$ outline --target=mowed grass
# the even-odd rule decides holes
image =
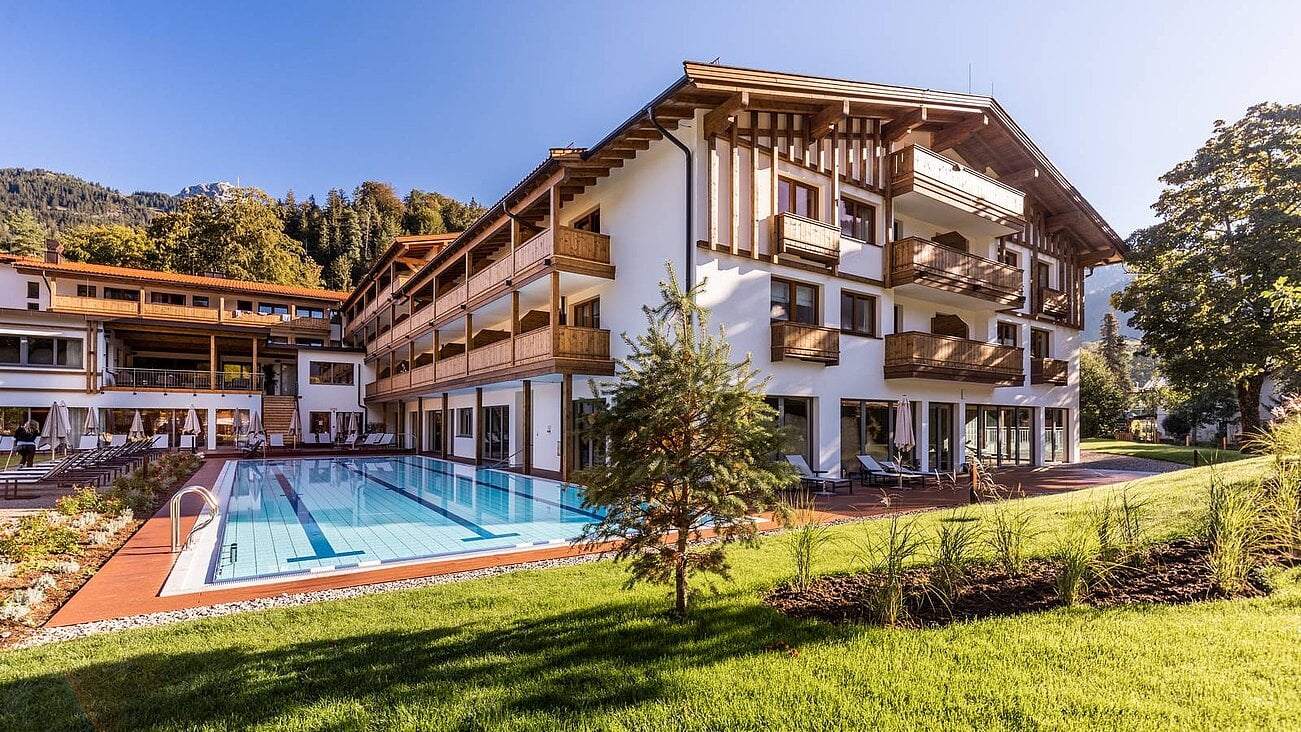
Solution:
[[[787,619],[760,604],[764,590],[788,578],[791,565],[778,537],[734,553],[735,580],[702,584],[689,622],[673,622],[662,613],[671,603],[664,587],[623,588],[625,573],[610,562],[527,572],[437,587],[106,635],[0,655],[0,729],[402,729],[613,730],[1040,729],[1301,729],[1301,578],[1295,570],[1276,573],[1278,591],[1261,599],[1101,610],[1083,608],[968,623],[934,631],[837,626]],[[1150,500],[1162,537],[1186,534],[1196,527],[1211,469],[1233,479],[1260,473],[1267,463],[1257,459],[1157,476],[1133,484],[1131,491]],[[1048,553],[1056,530],[1120,488],[1110,487],[1024,501],[1036,511],[1036,553]],[[835,527],[839,539],[816,568],[821,572],[854,570],[857,543],[887,527],[881,520]],[[933,512],[916,519],[928,535],[953,512]],[[783,642],[798,651],[767,650]]]
[[[1195,447],[1103,439],[1086,439],[1081,442],[1082,450],[1122,456],[1130,456],[1161,460],[1191,466],[1194,461],[1194,451],[1201,453],[1201,464],[1216,464],[1244,459],[1248,456],[1238,451],[1204,447]]]

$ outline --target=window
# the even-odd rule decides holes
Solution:
[[[1048,262],[1041,261],[1037,261],[1035,265],[1036,269],[1036,287],[1052,289],[1051,266]]]
[[[80,368],[83,364],[82,355],[82,339],[55,339],[55,365]]]
[[[1015,250],[1007,249],[1005,248],[998,253],[998,262],[1015,267],[1019,267],[1019,258],[1018,254]]]
[[[30,365],[54,365],[54,338],[28,338],[27,343],[28,347],[26,363]]]
[[[952,314],[937,313],[931,320],[930,327],[933,334],[965,339],[969,338],[970,330],[968,324],[959,316]]]
[[[786,178],[779,178],[778,209],[780,213],[791,213],[814,220],[818,219],[817,191],[815,187]]]
[[[509,406],[484,406],[483,411],[484,427],[482,437],[482,459],[497,462],[510,460],[510,442],[509,437],[510,429]]]
[[[323,339],[301,338],[302,337],[296,339],[295,344],[301,346],[323,347],[324,343]]]
[[[309,384],[338,385],[353,385],[355,381],[355,365],[351,363],[325,362],[310,361],[309,366]]]
[[[1067,419],[1068,413],[1066,409],[1050,408],[1045,408],[1044,413],[1043,448],[1043,463],[1065,462],[1067,458]]]
[[[83,343],[82,339],[34,337],[26,337],[26,352],[22,362],[27,365],[38,366],[44,366],[81,367],[83,363],[82,354]]]
[[[323,308],[300,306],[296,306],[296,313],[298,317],[306,317],[324,319],[325,317],[325,312]]]
[[[77,284],[76,293],[78,297],[87,297],[92,298],[97,297],[97,286],[81,284]]]
[[[777,425],[786,429],[781,436],[780,454],[801,454],[813,469],[818,469],[818,463],[812,459],[812,441],[811,400],[805,398],[770,396],[765,398],[765,402],[777,411]]]
[[[285,304],[260,302],[258,306],[258,313],[265,315],[289,315],[289,307]]]
[[[599,297],[578,304],[574,306],[574,312],[573,325],[578,327],[589,328],[600,328],[600,300]]]
[[[893,220],[892,225],[892,234],[891,241],[897,241],[903,238],[903,230],[902,223],[898,220]]]
[[[21,364],[22,337],[14,335],[0,335],[0,364]]]
[[[601,220],[600,209],[598,208],[573,222],[572,228],[582,231],[597,233],[601,233]]]
[[[817,290],[816,286],[773,278],[771,282],[771,301],[770,316],[772,320],[809,324],[818,324]]]
[[[1036,358],[1046,358],[1050,357],[1050,335],[1049,331],[1031,328],[1030,333],[1030,341],[1031,355]]]
[[[140,295],[139,290],[110,287],[105,287],[103,293],[104,299],[126,301],[139,301]]]
[[[1000,345],[1015,347],[1019,345],[1019,326],[1013,323],[999,322],[997,325],[997,340]]]
[[[860,335],[877,336],[877,301],[875,297],[842,291],[841,302],[841,331]]]
[[[178,305],[182,306],[185,305],[185,296],[182,294],[159,292],[154,291],[150,295],[150,302],[155,304]]]
[[[473,408],[468,407],[456,408],[456,437],[469,437],[473,436]]]
[[[38,299],[40,296],[40,287],[39,282],[33,281],[29,281],[27,284],[27,299]]]
[[[901,306],[897,304],[893,306],[893,333],[898,333],[903,332],[904,323],[903,322],[903,311]]]
[[[253,306],[252,301],[246,300],[238,300],[236,305],[236,309],[242,311],[253,311]]]
[[[196,295],[192,297],[192,307],[210,307],[210,298],[207,296],[200,296]]]
[[[875,210],[873,206],[850,199],[841,199],[840,226],[842,235],[868,243],[874,243],[874,233]]]

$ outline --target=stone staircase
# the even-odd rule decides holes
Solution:
[[[297,398],[293,396],[262,395],[262,416],[264,428],[268,434],[276,433],[285,434],[289,433]]]

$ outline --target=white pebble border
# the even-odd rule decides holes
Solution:
[[[42,627],[11,646],[15,650],[127,629],[156,626],[205,618],[210,618],[261,610],[299,606],[320,602],[361,597],[387,592],[422,588],[525,571],[570,566],[603,560],[609,554],[593,553],[578,556],[518,563],[440,575],[293,594],[287,594],[178,610],[131,616],[58,627]],[[873,516],[841,518],[826,522],[828,526],[927,512],[938,508],[920,508]],[[758,532],[761,537],[785,532],[781,527]],[[717,540],[710,538],[697,543],[704,545]]]

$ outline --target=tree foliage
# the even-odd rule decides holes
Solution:
[[[1215,122],[1213,135],[1194,155],[1160,178],[1166,186],[1154,207],[1161,222],[1131,235],[1128,267],[1137,277],[1113,299],[1116,306],[1132,314],[1128,322],[1143,331],[1143,344],[1160,358],[1165,374],[1180,388],[1190,392],[1219,380],[1234,384],[1244,433],[1258,430],[1262,387],[1267,378],[1301,357],[1301,309],[1296,291],[1278,290],[1278,282],[1301,283],[1301,115],[1301,106],[1266,103],[1253,106],[1235,123]]]
[[[1120,323],[1113,312],[1107,312],[1101,321],[1100,340],[1097,352],[1103,359],[1107,367],[1120,379],[1128,381],[1130,370],[1130,355],[1127,342],[1120,332]]]
[[[1090,350],[1082,349],[1080,353],[1080,415],[1082,436],[1087,438],[1108,435],[1120,425],[1128,408],[1128,387],[1108,366],[1102,357]]]
[[[1219,381],[1210,384],[1191,393],[1176,395],[1169,413],[1162,423],[1166,433],[1174,437],[1183,438],[1204,425],[1216,425],[1218,433],[1222,432],[1221,426],[1237,418],[1238,408],[1235,390],[1229,382]]]
[[[42,256],[45,250],[46,230],[31,212],[24,208],[8,213],[0,222],[0,244],[5,252],[21,256],[38,257]]]
[[[162,261],[155,241],[141,228],[123,225],[82,225],[65,232],[61,237],[65,256],[72,260],[86,262],[141,269],[162,269]]]
[[[589,435],[606,449],[606,461],[580,472],[576,479],[587,487],[586,501],[607,511],[602,521],[586,528],[583,539],[592,544],[616,542],[615,557],[629,561],[632,580],[674,584],[676,612],[686,614],[689,602],[689,574],[698,571],[727,575],[726,546],[732,542],[753,542],[757,531],[749,516],[776,507],[776,491],[794,479],[789,465],[776,462],[778,436],[775,411],[765,403],[757,373],[749,359],[733,363],[727,338],[709,332],[706,311],[694,302],[702,283],[688,293],[681,289],[670,266],[668,279],[660,284],[663,301],[657,308],[644,307],[648,330],[634,340],[624,335],[632,355],[618,362],[618,380],[600,387],[611,404],[593,415]],[[704,546],[694,544],[704,529],[712,529],[720,541]]]

